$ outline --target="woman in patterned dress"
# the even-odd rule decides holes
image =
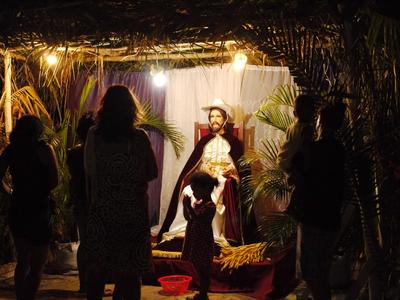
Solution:
[[[97,125],[91,128],[87,137],[84,160],[87,179],[88,198],[90,202],[90,209],[87,227],[86,250],[88,257],[88,299],[101,299],[106,279],[110,277],[114,279],[119,293],[122,299],[140,299],[141,273],[149,269],[151,261],[150,229],[148,213],[148,197],[147,192],[148,182],[157,177],[158,171],[153,151],[146,132],[135,127],[138,109],[130,91],[124,86],[112,86],[106,92],[101,102],[101,107],[98,112]]]
[[[216,206],[212,200],[211,193],[218,184],[218,179],[215,178],[204,172],[195,172],[189,179],[190,186],[193,192],[192,196],[185,196],[183,203],[184,208],[183,212],[185,218],[188,222],[186,229],[184,244],[182,254],[182,260],[187,260],[192,262],[200,279],[200,286],[199,293],[190,299],[199,299],[203,300],[208,299],[207,295],[210,283],[210,270],[213,258],[214,252],[213,246],[214,242],[212,223],[216,210]]]

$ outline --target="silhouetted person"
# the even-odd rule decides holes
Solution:
[[[301,254],[300,258],[302,274],[315,300],[324,300],[331,299],[329,280],[329,273],[334,243],[341,223],[341,210],[343,205],[345,177],[344,173],[345,157],[344,148],[335,136],[335,132],[339,129],[344,118],[346,107],[343,102],[323,107],[320,112],[320,134],[319,139],[311,143],[308,155],[308,160],[305,161],[304,187],[304,213],[300,219],[301,227]]]
[[[200,285],[199,294],[197,294],[191,299],[199,299],[203,300],[208,299],[207,295],[210,283],[210,270],[214,253],[214,241],[212,225],[212,221],[216,212],[216,206],[211,198],[211,194],[218,185],[218,180],[207,173],[203,172],[194,172],[188,181],[194,194],[185,196],[183,200],[184,210],[183,209],[184,216],[188,223],[187,224],[182,256],[182,260],[187,260],[192,262],[198,274],[200,281]]]
[[[67,163],[70,174],[70,187],[71,201],[73,208],[74,216],[78,226],[79,237],[80,243],[77,254],[77,262],[79,274],[79,292],[86,292],[86,265],[83,245],[85,242],[87,222],[88,220],[88,212],[89,208],[86,193],[86,184],[84,166],[84,146],[89,128],[95,124],[93,113],[87,112],[79,119],[77,128],[76,129],[76,133],[79,143],[67,152]]]
[[[301,203],[298,203],[298,194],[302,192],[298,189],[302,186],[301,182],[303,178],[301,174],[303,172],[302,167],[303,156],[307,150],[312,140],[313,133],[314,107],[314,100],[311,96],[302,94],[296,97],[294,104],[294,110],[293,112],[296,119],[287,129],[285,139],[280,148],[277,161],[280,168],[286,175],[288,184],[292,187],[291,201],[288,208],[290,214],[297,218],[302,210]]]
[[[151,265],[151,250],[147,187],[149,181],[157,177],[158,171],[154,154],[146,132],[134,126],[137,120],[138,108],[129,90],[124,86],[112,86],[106,92],[102,100],[95,127],[90,128],[86,142],[84,160],[90,206],[85,247],[88,255],[88,288],[87,295],[89,300],[102,299],[103,291],[106,278],[111,276],[115,281],[119,299],[140,299],[141,279],[142,272],[147,271]]]
[[[9,213],[9,225],[13,236],[17,254],[17,263],[14,276],[15,284],[16,298],[20,300],[34,299],[41,280],[41,275],[48,255],[50,238],[52,233],[51,218],[50,191],[58,185],[58,174],[56,156],[51,146],[41,140],[43,132],[43,126],[40,120],[34,116],[28,115],[20,118],[10,136],[10,143],[3,152],[0,158],[0,178],[3,179],[8,168],[12,178],[12,185],[10,189],[12,201]]]

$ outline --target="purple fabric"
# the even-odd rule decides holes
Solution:
[[[89,95],[84,107],[84,111],[97,111],[100,105],[101,98],[108,87],[114,85],[125,85],[137,95],[141,103],[150,103],[153,113],[162,118],[163,118],[165,109],[165,89],[155,87],[152,83],[150,74],[146,73],[131,73],[115,71],[113,72],[104,74],[104,86],[102,89],[97,82]],[[148,193],[149,195],[149,214],[152,226],[158,224],[160,203],[161,185],[162,177],[164,146],[164,138],[158,134],[152,132],[148,132],[149,136],[156,158],[159,171],[159,176],[154,180],[149,183]],[[77,109],[79,105],[79,98],[81,94],[89,73],[82,73],[77,76],[75,81],[70,84],[69,98],[66,106],[71,109]]]

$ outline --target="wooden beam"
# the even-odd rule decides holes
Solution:
[[[0,55],[1,55],[5,56],[7,52],[9,56],[10,55],[11,58],[13,58],[17,60],[26,61],[26,58],[23,56],[17,53],[16,53],[13,51],[8,50],[0,49]]]
[[[233,57],[236,52],[224,51],[217,52],[195,53],[184,53],[162,54],[127,55],[119,56],[103,56],[103,61],[112,62],[118,62],[141,61],[146,62],[144,61],[177,60],[190,60],[201,59],[214,58]],[[80,57],[80,54],[77,54],[76,59],[82,61],[97,61],[97,55],[93,54],[91,58],[87,55]],[[251,51],[242,51],[242,53],[248,53]]]
[[[6,137],[8,138],[12,130],[12,98],[11,100],[12,93],[11,89],[12,73],[12,61],[10,53],[7,50],[4,54],[4,64],[5,68],[4,85],[5,100],[4,105],[5,127]]]
[[[80,46],[60,47],[55,48],[43,46],[36,47],[38,49],[61,52],[68,51],[68,54],[75,59],[86,62],[95,61],[101,56],[105,62],[153,61],[160,60],[182,60],[209,59],[213,58],[216,59],[226,57],[233,57],[236,52],[240,51],[247,54],[254,52],[254,50],[246,50],[238,46],[235,41],[225,41],[221,42],[214,42],[208,43],[204,42],[198,43],[183,43],[177,44],[161,45],[154,47],[140,47],[130,48],[126,47],[114,48],[104,48],[88,47],[84,45]],[[0,49],[0,54],[4,54],[6,51],[10,53],[11,57],[17,60],[27,61],[25,57],[17,52],[23,50],[25,51],[35,48],[30,48]]]

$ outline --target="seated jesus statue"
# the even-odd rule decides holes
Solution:
[[[177,237],[184,237],[187,223],[183,215],[183,205],[182,201],[185,196],[191,197],[191,203],[201,199],[194,199],[193,192],[187,182],[191,174],[195,171],[203,171],[218,179],[219,184],[212,193],[212,199],[216,206],[216,213],[212,223],[214,237],[215,241],[223,243],[229,240],[238,242],[242,241],[239,217],[237,213],[238,196],[237,187],[239,183],[239,177],[237,163],[238,159],[243,155],[243,148],[241,142],[232,133],[228,125],[228,117],[229,107],[220,99],[215,99],[213,104],[202,109],[209,112],[208,116],[210,133],[200,139],[182,171],[176,184],[166,216],[158,237],[159,241],[171,240]]]

